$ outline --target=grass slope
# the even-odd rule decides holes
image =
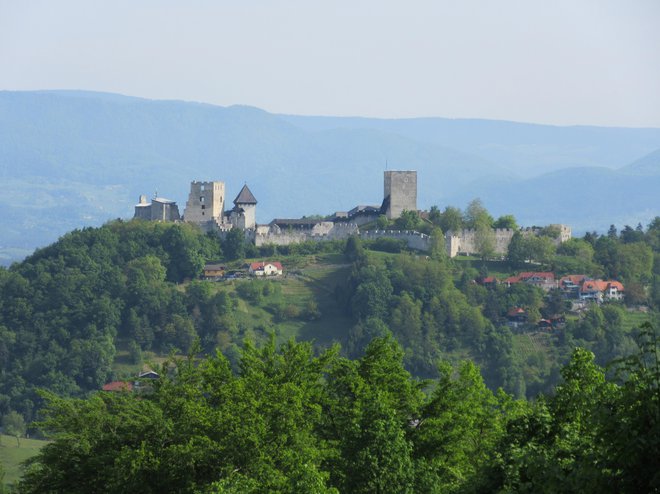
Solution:
[[[251,338],[255,336],[267,336],[267,332],[274,332],[278,344],[293,338],[300,341],[313,341],[317,347],[327,347],[337,342],[341,344],[345,343],[348,329],[354,323],[336,301],[335,291],[338,286],[343,286],[350,274],[350,265],[342,254],[317,254],[276,259],[283,263],[285,270],[285,276],[268,278],[269,282],[276,284],[279,289],[255,303],[241,297],[238,292],[240,285],[250,283],[258,283],[262,281],[250,278],[219,282],[208,282],[215,291],[227,291],[237,303],[234,315],[240,334],[232,336],[233,341],[240,345],[243,338]],[[113,365],[115,376],[122,379],[130,378],[142,370],[142,366],[131,362],[126,341],[116,341],[117,351]],[[283,320],[277,316],[276,306],[293,306],[301,314]],[[167,356],[144,351],[143,360],[145,364],[160,364]],[[319,317],[311,319],[305,316],[305,311],[310,303],[314,303],[320,313]],[[259,261],[264,259],[245,260],[245,262]],[[223,342],[218,343],[223,347]]]
[[[4,435],[0,435],[0,462],[4,468],[5,474],[4,483],[11,484],[19,480],[22,474],[22,463],[28,459],[36,455],[46,442],[41,440],[29,439],[24,438],[20,439],[20,446],[18,446],[15,437]]]

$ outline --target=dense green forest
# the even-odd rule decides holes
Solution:
[[[640,333],[640,351],[615,365],[620,379],[608,380],[590,352],[578,348],[562,371],[563,380],[552,397],[527,402],[486,388],[477,368],[468,361],[454,367],[447,363],[438,365],[439,377],[429,381],[415,380],[403,366],[403,350],[391,337],[373,339],[360,359],[350,360],[339,356],[336,347],[316,355],[310,344],[289,342],[278,349],[272,341],[259,349],[249,344],[243,349],[237,373],[222,354],[198,361],[193,356],[166,364],[149,393],[97,393],[87,400],[64,399],[48,393],[42,428],[53,438],[32,461],[18,489],[22,493],[154,492],[263,493],[465,493],[530,492],[633,493],[660,492],[660,375],[658,338],[649,324]]]
[[[194,474],[179,479],[182,491],[212,489],[223,492],[297,491],[394,492],[373,483],[392,474],[396,492],[432,492],[418,482],[441,486],[438,491],[480,489],[479,482],[495,482],[493,489],[524,490],[548,474],[547,465],[557,466],[557,483],[577,467],[559,462],[552,455],[566,455],[599,470],[592,475],[618,474],[616,468],[582,458],[585,426],[594,437],[611,425],[595,402],[573,403],[580,392],[558,404],[570,370],[604,376],[607,363],[633,354],[644,365],[647,354],[639,354],[639,326],[657,327],[660,304],[660,217],[647,226],[584,235],[554,247],[551,230],[532,240],[515,236],[506,259],[497,259],[485,248],[481,259],[448,259],[439,247],[428,256],[409,251],[398,241],[348,241],[254,248],[237,229],[221,240],[190,225],[117,220],[100,227],[74,231],[9,268],[0,268],[0,416],[21,416],[33,435],[49,430],[67,435],[93,412],[103,415],[97,427],[136,427],[134,436],[116,439],[124,457],[109,461],[117,467],[135,464],[135,482],[168,478],[160,470],[140,471],[140,461],[167,464],[170,460],[148,449],[167,444],[175,448],[162,454],[189,451]],[[626,302],[594,304],[581,313],[573,313],[560,293],[522,284],[485,287],[474,280],[543,268],[559,275],[574,273],[622,281],[626,287]],[[218,355],[200,366],[179,362],[172,374],[166,373],[147,399],[95,393],[107,382],[136,376],[119,365],[120,355],[139,367],[147,354],[161,359],[176,354],[214,355]],[[467,211],[432,209],[428,221],[407,213],[394,226],[423,228],[433,235],[457,225],[516,227],[514,217],[492,218],[476,201]],[[248,448],[251,440],[287,446],[263,453],[264,464],[247,466],[239,451],[211,436],[204,442],[199,434],[224,414],[245,415],[245,433],[260,437],[235,439]],[[198,280],[205,261],[220,261],[238,269],[247,258],[281,260],[291,277],[281,280],[237,280],[218,283]],[[489,417],[478,439],[487,443],[454,446],[436,444],[462,432],[452,421],[472,405],[456,403],[453,413],[437,400],[457,399],[465,387],[475,387]],[[657,383],[639,381],[648,367],[629,369],[615,381],[614,367],[607,367],[610,381],[592,376],[613,413],[644,386],[657,390]],[[392,373],[408,391],[384,389],[363,372],[369,359],[391,359]],[[309,277],[303,266],[321,264],[332,284],[298,298],[291,286]],[[399,464],[381,465],[381,444],[374,451],[348,452],[367,441],[360,433],[400,451]],[[272,397],[254,379],[274,379],[298,401],[290,411]],[[45,458],[31,472],[26,482],[35,493],[47,482],[57,483]],[[107,445],[90,438],[103,430],[82,427],[81,457]],[[524,306],[531,323],[515,329],[505,324],[508,309]],[[562,328],[541,332],[535,323],[540,317],[565,316]],[[197,463],[208,449],[228,460],[213,466]],[[426,412],[440,430],[415,433]],[[177,430],[198,405],[202,423]],[[228,396],[212,398],[207,393],[226,379]],[[585,422],[559,410],[584,405]],[[291,337],[310,341],[309,345],[287,344],[279,354],[276,348]],[[260,403],[238,402],[239,388]],[[280,412],[288,430],[271,430]],[[357,466],[360,460],[387,471],[378,473]],[[301,369],[287,368],[289,358],[301,363]],[[483,418],[465,416],[471,428]],[[609,454],[593,445],[590,455]],[[330,408],[336,424],[325,423]],[[371,422],[381,424],[372,432],[365,428]],[[57,441],[52,448],[72,447]],[[45,416],[48,427],[36,427]],[[178,392],[184,403],[171,399]],[[184,475],[173,466],[171,475]],[[112,489],[131,491],[127,485]]]

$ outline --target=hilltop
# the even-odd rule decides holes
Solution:
[[[383,186],[377,178],[385,166],[419,170],[419,207],[455,205],[461,207],[478,195],[495,215],[513,213],[525,224],[567,223],[577,231],[588,228],[603,230],[612,223],[647,223],[657,212],[657,201],[652,191],[659,189],[657,167],[645,167],[644,178],[624,167],[660,148],[660,129],[629,129],[586,127],[561,127],[483,120],[409,119],[395,120],[277,115],[246,106],[223,107],[180,101],[158,101],[111,94],[73,91],[4,92],[0,92],[0,174],[6,189],[0,199],[1,229],[0,260],[14,260],[75,228],[98,225],[114,217],[129,218],[138,195],[148,191],[183,202],[190,180],[224,180],[232,191],[247,181],[260,201],[259,223],[269,222],[273,217],[296,217],[306,214],[326,214],[363,204],[379,203]],[[589,214],[589,225],[581,219]]]
[[[133,379],[144,363],[160,361],[172,352],[210,354],[219,349],[235,367],[242,344],[248,340],[259,346],[273,338],[279,343],[294,339],[311,342],[318,351],[339,343],[345,356],[359,357],[371,339],[391,333],[403,347],[405,367],[418,377],[436,377],[438,361],[470,359],[480,364],[487,385],[523,396],[552,388],[557,379],[556,372],[576,343],[595,350],[599,364],[623,354],[633,346],[634,329],[642,320],[630,316],[640,303],[655,310],[660,299],[660,285],[656,273],[660,218],[645,231],[629,228],[603,236],[569,240],[557,247],[546,238],[518,236],[506,260],[481,261],[469,256],[449,259],[441,248],[427,254],[408,250],[405,242],[381,239],[363,241],[354,236],[346,240],[255,246],[240,234],[223,237],[206,234],[192,224],[143,221],[113,221],[101,227],[74,231],[8,269],[0,269],[0,414],[18,410],[30,423],[42,404],[37,389],[48,389],[62,395],[83,396],[116,379]],[[227,271],[245,271],[245,260],[279,261],[284,267],[284,277],[246,278],[225,277],[220,281],[200,280],[204,264],[223,262]],[[585,293],[580,302],[569,290],[560,291],[559,276],[574,274],[604,287],[616,286],[616,294]],[[522,311],[525,320],[511,319],[510,310]],[[603,307],[586,299],[605,301]]]

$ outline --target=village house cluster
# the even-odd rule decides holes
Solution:
[[[624,286],[620,281],[593,279],[583,274],[572,274],[556,279],[554,272],[523,272],[515,276],[511,276],[503,280],[491,277],[478,278],[475,282],[487,287],[491,287],[501,283],[509,287],[518,283],[522,283],[540,288],[547,292],[554,289],[559,289],[568,300],[594,301],[600,303],[607,301],[621,301],[624,297]]]
[[[501,284],[510,287],[519,283],[537,287],[547,292],[554,290],[559,290],[567,301],[570,301],[573,309],[578,311],[585,308],[588,303],[599,303],[614,301],[622,301],[625,294],[623,285],[620,281],[610,280],[593,279],[583,274],[575,274],[567,275],[557,279],[553,272],[524,272],[499,281],[496,277],[484,277],[475,279],[475,283],[491,288]],[[506,314],[507,325],[514,328],[526,325],[530,323],[527,311],[521,307],[512,307]],[[535,325],[542,329],[550,329],[561,327],[565,321],[564,317],[560,315],[540,319]]]

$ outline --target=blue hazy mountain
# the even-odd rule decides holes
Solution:
[[[641,192],[655,180],[655,175],[646,173],[645,180],[625,169],[615,170],[660,148],[660,129],[620,129],[589,127],[560,127],[481,120],[422,119],[389,120],[353,118],[283,116],[244,106],[223,107],[180,101],[157,101],[111,94],[76,91],[4,92],[0,92],[0,178],[4,187],[0,199],[0,256],[13,259],[36,247],[47,244],[70,229],[99,224],[116,217],[130,218],[139,193],[176,199],[183,213],[190,180],[225,180],[229,204],[246,181],[258,200],[257,219],[262,223],[276,217],[325,214],[363,204],[379,204],[382,199],[382,173],[384,169],[418,169],[419,207],[454,205],[462,207],[473,197],[480,196],[494,214],[511,213],[536,223],[561,222],[596,226],[616,222],[607,208],[595,208],[586,215],[584,210],[551,206],[570,203],[575,193],[585,201],[601,200],[608,194],[628,195],[637,190],[635,199],[621,202],[616,218],[641,218],[658,213],[658,201]],[[520,187],[542,186],[543,197]],[[554,199],[544,202],[547,193]]]
[[[649,176],[660,175],[660,149],[658,149],[653,152],[637,160],[620,169],[624,172],[637,175],[645,175]]]
[[[284,119],[306,130],[318,131],[336,128],[378,130],[397,134],[417,141],[430,143],[451,148],[484,158],[521,177],[529,177],[563,168],[591,166],[614,168],[621,167],[658,148],[660,129],[650,128],[620,128],[577,126],[566,127],[490,120],[433,118],[385,119],[291,116],[285,115]]]

